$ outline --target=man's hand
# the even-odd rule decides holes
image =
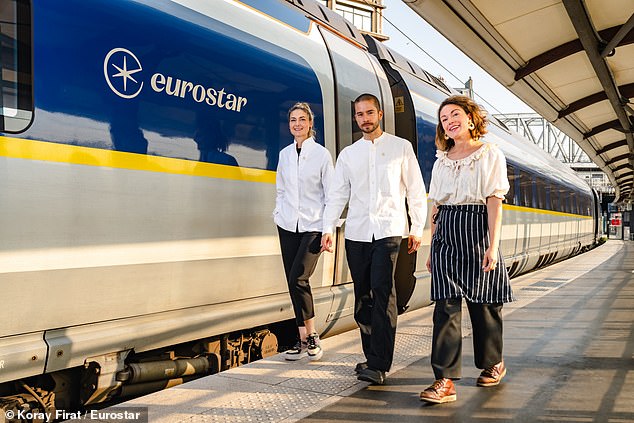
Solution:
[[[332,252],[333,252],[333,238],[332,234],[328,233],[326,233],[322,235],[321,244],[321,252],[325,251]]]
[[[408,254],[411,254],[415,252],[419,249],[422,242],[422,237],[417,237],[413,235],[409,235],[408,242]]]

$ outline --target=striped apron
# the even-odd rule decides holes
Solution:
[[[498,253],[498,262],[496,268],[486,273],[481,270],[485,252],[490,243],[487,216],[487,209],[485,205],[441,205],[435,218],[436,228],[432,238],[431,253],[432,286],[431,293],[431,300],[462,298],[475,303],[498,303],[509,302],[514,300],[507,272],[501,252]]]

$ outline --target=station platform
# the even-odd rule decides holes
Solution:
[[[148,407],[149,423],[196,422],[412,422],[427,421],[450,422],[528,422],[543,421],[566,422],[634,422],[634,241],[609,241],[594,250],[544,269],[513,279],[512,284],[518,301],[505,305],[505,357],[508,373],[499,386],[486,388],[476,387],[476,380],[480,372],[473,364],[472,342],[468,316],[463,310],[463,378],[456,382],[457,402],[432,406],[419,400],[419,392],[433,382],[430,360],[433,306],[399,316],[394,364],[384,386],[372,386],[355,378],[354,365],[364,360],[357,330],[322,340],[325,352],[320,361],[286,362],[282,354],[111,407]]]

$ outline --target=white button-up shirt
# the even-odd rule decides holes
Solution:
[[[332,157],[326,148],[316,143],[312,137],[304,140],[299,157],[297,153],[296,141],[289,145],[280,152],[279,157],[276,178],[276,205],[273,215],[275,224],[288,231],[310,232],[308,231],[321,232],[323,224],[322,220],[326,197],[334,172]]]
[[[353,241],[370,242],[374,239],[380,239],[393,236],[422,235],[426,219],[426,194],[420,168],[410,142],[404,139],[384,132],[381,136],[372,141],[361,139],[342,150],[337,160],[333,185],[329,192],[324,217],[323,233],[334,233],[336,224],[347,202],[349,206],[346,222],[345,238]],[[408,231],[407,213],[404,199],[407,199],[412,228]]]

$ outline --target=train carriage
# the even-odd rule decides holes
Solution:
[[[26,402],[34,409],[68,409],[151,391],[272,354],[292,336],[292,309],[286,288],[272,212],[275,198],[275,172],[279,150],[291,142],[285,112],[297,101],[309,101],[316,115],[317,140],[334,155],[361,136],[352,115],[352,102],[362,91],[374,94],[384,103],[384,129],[412,141],[427,185],[435,156],[434,137],[437,105],[453,91],[441,81],[369,37],[365,37],[341,17],[314,1],[162,0],[79,1],[9,0],[2,3],[2,115],[0,121],[0,280],[3,303],[0,319],[0,408],[13,409]],[[502,250],[513,275],[562,259],[593,245],[598,237],[596,201],[588,187],[573,173],[494,120],[488,140],[499,144],[508,159],[512,189],[505,205]],[[324,254],[312,279],[318,328],[325,337],[353,328],[353,292],[344,254],[342,218],[335,254]],[[429,305],[429,276],[424,265],[430,242],[427,228],[424,247],[416,256],[400,255],[397,272],[398,303],[400,312]]]

